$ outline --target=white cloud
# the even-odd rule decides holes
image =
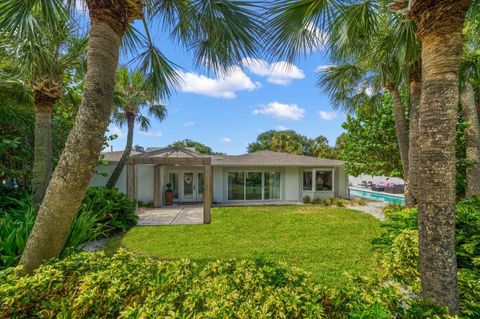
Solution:
[[[282,125],[278,125],[274,128],[279,131],[283,131],[288,130],[288,128]]]
[[[295,104],[285,104],[277,102],[272,102],[267,105],[262,106],[254,110],[252,114],[259,115],[257,114],[264,115],[268,115],[281,120],[299,120],[303,117],[305,113],[304,109],[300,108]]]
[[[194,125],[196,123],[194,121],[190,121],[182,124],[184,125],[182,126],[189,127],[190,127]]]
[[[320,65],[316,67],[315,72],[324,72],[329,70],[329,68],[337,66],[335,65]]]
[[[293,80],[297,79],[301,79],[305,78],[304,72],[295,65],[284,61],[276,62],[271,64],[266,61],[261,59],[250,58],[246,58],[242,60],[242,64],[247,68],[254,74],[264,77],[266,77],[268,82],[275,84],[282,85],[286,85],[290,84]]]
[[[338,115],[334,112],[318,111],[320,112],[318,112],[320,116],[323,120],[327,120],[329,121],[335,119],[337,116]]]
[[[164,134],[160,131],[150,131],[144,132],[146,131],[139,131],[140,135],[148,136],[153,137],[159,137],[163,135]]]
[[[227,137],[223,137],[220,141],[220,142],[225,143],[230,143],[232,141],[231,138]]]
[[[219,75],[215,78],[210,78],[206,76],[195,73],[178,71],[182,79],[180,90],[187,93],[194,93],[214,97],[232,99],[236,97],[236,91],[252,91],[260,87],[260,83],[255,83],[237,66],[233,66],[224,73]]]
[[[118,138],[122,138],[126,136],[125,132],[120,129],[119,127],[115,126],[114,127],[110,127],[107,134],[111,135],[114,134],[118,136]]]

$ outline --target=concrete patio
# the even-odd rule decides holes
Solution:
[[[203,224],[203,205],[173,205],[175,206],[156,208],[138,208],[137,213],[139,217],[138,226],[148,226],[171,225],[194,224]]]

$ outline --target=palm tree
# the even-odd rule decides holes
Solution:
[[[412,102],[418,102],[418,73],[422,71],[421,98],[418,107],[418,121],[413,121],[418,127],[417,139],[419,139],[418,166],[414,169],[423,185],[415,188],[419,209],[421,270],[422,292],[423,297],[448,307],[452,313],[458,312],[458,301],[455,248],[455,130],[459,94],[458,89],[459,58],[463,47],[462,29],[465,16],[470,4],[470,0],[453,1],[446,0],[432,1],[406,1],[396,1],[395,5],[407,6],[413,2],[413,6],[409,15],[416,23],[417,33],[421,46],[421,69],[415,63],[410,71],[410,90],[416,89],[411,98]],[[356,34],[356,29],[363,30],[360,37],[350,37],[356,45],[339,47],[350,50],[363,50],[365,40],[368,45],[372,35],[376,34],[376,3],[384,3],[373,1],[303,1],[285,0],[273,5],[271,12],[271,19],[267,27],[274,32],[269,33],[269,48],[272,55],[292,60],[299,55],[318,48],[320,40],[317,34],[328,33],[330,42],[341,41],[347,36]],[[348,12],[356,14],[355,24],[351,18],[346,21],[351,23],[343,29],[335,29],[335,19],[343,19]],[[328,47],[335,57],[350,57],[352,53]],[[342,31],[338,37],[330,31]],[[401,17],[396,24],[404,21]],[[410,140],[414,133],[410,132]]]
[[[412,117],[410,124],[410,132],[405,103],[402,99],[401,90],[408,97],[409,93],[406,88],[410,85],[413,94],[418,97],[416,90],[418,77],[410,76],[414,72],[419,58],[419,49],[415,35],[415,27],[412,22],[404,21],[399,22],[399,17],[389,12],[385,6],[381,6],[371,0],[363,3],[344,6],[336,19],[332,22],[331,57],[337,65],[330,67],[320,74],[317,84],[330,96],[334,106],[342,108],[348,112],[355,112],[357,108],[366,103],[366,94],[375,96],[374,101],[380,102],[379,97],[383,91],[388,91],[392,98],[395,121],[396,134],[402,162],[405,185],[405,198],[407,207],[412,207],[415,203],[414,191],[410,188],[410,177],[415,180],[415,174],[411,174],[410,156],[415,163],[418,152],[414,144],[410,150],[410,142],[415,140],[417,118]],[[416,115],[415,103],[412,98],[412,114]],[[370,19],[360,18],[365,15],[373,17]],[[408,138],[411,132],[412,139]],[[363,39],[359,44],[358,39]]]
[[[178,76],[169,60],[154,45],[147,27],[148,21],[154,21],[176,41],[193,52],[198,63],[217,70],[224,69],[246,57],[256,56],[262,28],[256,4],[246,1],[236,1],[218,0],[214,1],[110,0],[86,0],[90,18],[87,71],[82,100],[74,126],[67,140],[63,153],[53,174],[38,213],[36,221],[20,261],[24,273],[31,273],[42,261],[59,255],[76,212],[83,198],[95,168],[103,143],[103,137],[111,114],[114,96],[115,71],[117,67],[121,44],[132,48],[133,62],[144,75],[145,79],[161,99],[167,98],[178,80]],[[36,0],[25,1],[5,0],[0,5],[0,29],[13,30],[18,33],[35,33],[35,26],[30,18],[32,10],[39,11],[44,18],[51,23],[64,13],[63,4],[74,5],[74,1],[54,0],[50,1]],[[130,24],[140,18],[145,29],[144,36]],[[138,48],[145,49],[138,53]]]
[[[467,186],[465,194],[467,198],[480,193],[480,130],[479,117],[477,111],[477,105],[480,105],[480,100],[475,89],[480,87],[480,42],[478,38],[477,27],[480,22],[478,16],[478,8],[480,4],[477,3],[477,7],[473,7],[470,13],[467,17],[467,22],[464,29],[465,39],[464,50],[461,63],[461,83],[460,100],[462,107],[463,117],[469,126],[464,129],[466,149],[466,157],[468,164],[466,171]]]
[[[50,178],[52,167],[52,149],[51,120],[54,105],[63,97],[68,88],[66,76],[81,71],[85,58],[86,38],[73,36],[75,29],[73,25],[64,20],[59,20],[54,30],[47,30],[46,25],[41,23],[38,32],[25,38],[19,37],[11,37],[4,33],[0,42],[1,55],[8,61],[7,68],[0,67],[0,86],[7,87],[17,96],[27,96],[33,102],[35,109],[35,133],[34,156],[32,176],[32,207],[37,210],[44,196]]]
[[[167,111],[166,106],[155,103],[156,97],[149,88],[145,84],[145,80],[141,72],[137,71],[131,73],[125,68],[120,68],[116,74],[114,109],[112,117],[114,122],[121,127],[126,123],[128,128],[126,145],[121,158],[106,184],[106,187],[113,188],[116,184],[121,173],[125,165],[126,161],[132,150],[134,129],[135,121],[139,124],[141,130],[148,131],[150,124],[149,118],[141,113],[142,108],[146,108],[149,115],[161,121],[166,117]]]
[[[418,35],[422,45],[422,87],[419,118],[419,142],[420,148],[418,174],[422,184],[418,189],[419,224],[420,234],[420,266],[423,297],[448,307],[450,312],[458,313],[457,269],[455,247],[455,146],[456,140],[455,131],[457,120],[457,110],[459,99],[459,79],[460,59],[463,48],[463,29],[465,17],[470,5],[470,0],[452,1],[443,0],[439,1],[415,1],[408,14],[417,23]]]

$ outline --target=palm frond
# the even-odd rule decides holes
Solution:
[[[149,115],[155,118],[160,121],[163,121],[166,117],[168,112],[167,111],[167,107],[164,105],[159,104],[149,105],[147,111]]]
[[[151,125],[150,121],[148,117],[144,116],[141,114],[139,114],[136,118],[136,120],[139,125],[141,131],[148,131],[148,130],[151,126]]]

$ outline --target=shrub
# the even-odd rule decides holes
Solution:
[[[120,231],[125,231],[134,226],[138,218],[135,213],[136,204],[125,195],[117,190],[97,187],[90,187],[71,226],[69,234],[62,252],[62,256],[66,256],[79,249],[83,243],[113,234]],[[36,215],[30,205],[30,198],[28,194],[23,192],[8,200],[10,208],[0,215],[0,269],[15,265],[24,249],[26,242],[34,223]]]
[[[303,202],[304,204],[308,204],[311,203],[311,199],[310,196],[306,195],[303,197]]]
[[[108,257],[103,253],[80,253],[59,261],[52,261],[42,266],[33,276],[17,277],[14,267],[0,272],[0,307],[2,316],[12,318],[160,318],[391,318],[430,318],[444,313],[443,309],[435,308],[401,294],[398,288],[385,282],[382,278],[370,278],[352,277],[349,285],[337,290],[322,288],[311,281],[308,274],[285,265],[263,261],[228,260],[211,262],[202,267],[188,260],[161,261],[135,256],[120,249],[114,256]]]
[[[373,242],[380,252],[380,261],[382,266],[387,272],[389,276],[415,291],[419,291],[419,266],[417,209],[404,209],[397,207],[389,207],[386,213],[386,220],[381,224],[387,230]],[[459,287],[461,315],[467,318],[480,318],[480,235],[480,201],[478,197],[473,199],[456,203],[456,241]]]
[[[84,318],[114,318],[119,316],[129,318],[184,318],[188,317],[209,318],[269,318],[273,317],[306,318],[324,318],[322,308],[315,298],[317,289],[302,271],[266,262],[240,261],[218,261],[209,263],[203,268],[188,260],[167,261],[161,262],[146,258],[136,258],[124,251],[120,251],[112,257],[107,257],[102,253],[80,253],[60,261],[52,262],[41,267],[35,275],[22,278],[16,276],[13,268],[0,273],[0,306],[3,316],[21,318],[71,317]]]
[[[33,226],[36,216],[35,212],[31,207],[29,198],[26,199],[16,200],[15,208],[11,208],[2,215],[0,215],[0,269],[13,265],[17,263],[25,247],[26,241]]]
[[[319,205],[323,205],[324,201],[325,200],[320,199],[322,198],[316,197],[312,200],[312,204]]]

